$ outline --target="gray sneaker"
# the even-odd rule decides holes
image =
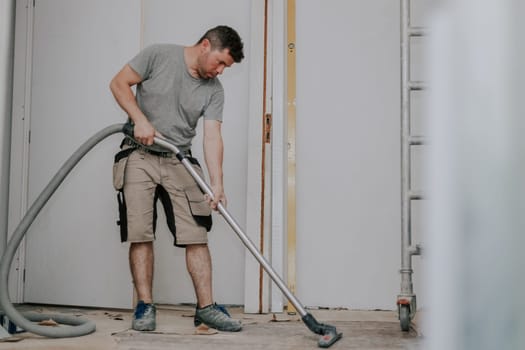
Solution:
[[[241,330],[242,326],[241,321],[237,320],[231,318],[228,313],[223,311],[217,304],[213,304],[199,310],[197,307],[195,315],[194,322],[196,326],[203,323],[212,328],[214,328],[220,331],[225,331],[236,332]]]
[[[156,308],[154,304],[147,304],[140,300],[137,304],[133,317],[132,324],[132,329],[139,331],[151,331],[155,330],[156,326]]]

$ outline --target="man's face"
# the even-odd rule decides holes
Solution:
[[[215,77],[223,73],[224,69],[233,65],[234,61],[229,53],[229,49],[217,50],[211,50],[211,48],[208,44],[204,49],[201,55],[198,60],[198,70],[200,77],[206,79],[210,79]]]

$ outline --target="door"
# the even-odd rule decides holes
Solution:
[[[125,60],[139,48],[140,1],[118,0],[73,1],[65,0],[42,1],[36,0],[34,10],[33,53],[29,160],[28,203],[32,203],[66,159],[89,137],[104,127],[124,120],[109,91],[109,81]],[[24,302],[93,306],[129,307],[132,300],[131,278],[127,266],[127,248],[120,244],[116,223],[116,203],[111,178],[112,158],[121,137],[112,136],[93,149],[69,175],[44,208],[27,233]],[[117,19],[120,25],[114,26]]]
[[[326,0],[296,1],[297,113],[296,142],[297,262],[297,293],[306,305],[333,307],[341,306],[366,309],[391,309],[395,306],[391,298],[398,290],[400,208],[399,201],[400,186],[399,99],[399,2],[388,0],[361,1],[336,0],[326,7]]]
[[[113,75],[144,46],[157,42],[169,42],[192,46],[207,29],[218,24],[228,24],[237,29],[245,41],[245,56],[249,51],[251,2],[242,0],[216,1],[157,1],[123,0],[104,1],[36,0],[34,15],[31,133],[29,167],[29,204],[33,201],[63,163],[83,141],[107,125],[124,122],[126,117],[112,97],[108,85]],[[28,232],[26,253],[25,302],[93,306],[130,307],[133,299],[133,288],[128,266],[128,244],[121,244],[118,231],[116,199],[111,180],[111,167],[114,155],[122,137],[115,135],[95,147],[72,172],[45,207]],[[227,70],[221,79],[226,91],[223,130],[225,145],[224,175],[230,210],[244,225],[246,189],[245,173],[247,158],[246,149],[248,120],[249,58]],[[210,247],[214,264],[214,290],[216,298],[220,303],[243,304],[244,247],[217,214],[214,219],[215,226],[210,235]],[[185,268],[184,250],[174,246],[161,209],[157,231],[154,297],[158,303],[195,302],[195,296]],[[201,138],[196,138],[194,152],[203,162]]]

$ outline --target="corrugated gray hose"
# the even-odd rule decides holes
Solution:
[[[75,337],[89,334],[95,331],[96,327],[94,322],[81,318],[63,315],[53,315],[37,313],[19,313],[10,301],[8,283],[10,267],[17,249],[26,232],[40,211],[65,178],[85,154],[101,141],[111,135],[116,133],[123,132],[123,128],[125,124],[114,124],[103,129],[94,135],[78,148],[63,165],[40,194],[25,215],[13,233],[7,245],[4,253],[0,261],[0,308],[14,324],[27,331],[43,336],[56,338]],[[31,321],[39,322],[50,318],[59,323],[69,325],[75,327],[52,327],[39,325]]]

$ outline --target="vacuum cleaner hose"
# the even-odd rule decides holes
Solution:
[[[114,124],[103,129],[91,137],[78,148],[63,165],[40,194],[25,215],[13,233],[7,245],[0,262],[0,308],[11,321],[19,327],[32,333],[48,337],[59,338],[82,336],[94,332],[96,328],[94,322],[76,317],[61,315],[50,315],[38,313],[19,313],[10,301],[8,284],[10,267],[13,259],[20,243],[30,226],[40,211],[65,178],[85,154],[101,141],[111,135],[117,133],[124,132],[124,124]],[[52,327],[39,325],[33,322],[45,320],[50,318],[59,323],[69,325],[75,327]]]

